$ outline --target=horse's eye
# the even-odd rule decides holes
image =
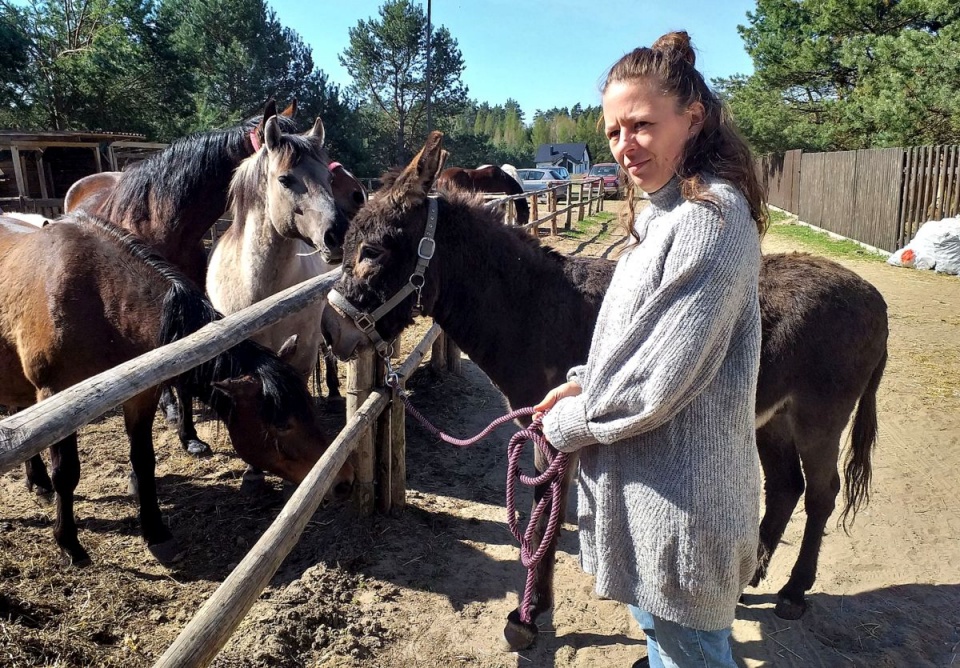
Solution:
[[[288,174],[283,174],[278,177],[278,179],[282,186],[289,189],[292,188],[295,183],[295,179],[292,175]]]
[[[375,261],[381,258],[383,254],[383,249],[378,247],[365,244],[363,244],[360,250],[359,257],[360,261],[368,260],[371,261]]]

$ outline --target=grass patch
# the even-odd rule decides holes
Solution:
[[[768,230],[769,234],[784,240],[788,240],[804,251],[836,258],[856,259],[881,263],[885,262],[885,258],[864,248],[853,241],[832,238],[825,232],[818,231],[804,225],[796,224],[796,217],[780,211],[770,210],[771,225]]]
[[[603,211],[579,221],[574,220],[570,230],[561,231],[560,236],[573,240],[591,239],[591,242],[600,243],[609,239],[616,227],[616,213]]]

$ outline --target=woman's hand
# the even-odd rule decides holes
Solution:
[[[560,400],[567,397],[572,397],[581,394],[582,389],[579,383],[575,381],[569,381],[551,390],[534,408],[535,412],[532,419],[537,420],[542,418],[544,414]]]

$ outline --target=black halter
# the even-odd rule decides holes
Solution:
[[[344,296],[335,289],[330,290],[327,297],[329,304],[344,317],[351,319],[359,330],[367,336],[381,356],[389,355],[390,344],[384,341],[375,329],[376,322],[389,312],[412,293],[417,293],[417,309],[421,308],[421,292],[425,282],[424,274],[435,252],[436,244],[434,239],[438,215],[437,196],[428,196],[428,217],[423,237],[419,241],[417,252],[418,259],[416,266],[407,283],[385,302],[371,313],[363,312],[350,303]]]

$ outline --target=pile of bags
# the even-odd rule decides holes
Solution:
[[[915,237],[908,245],[892,254],[887,260],[888,264],[919,269],[934,270],[938,272],[956,275],[960,274],[960,218],[949,218],[941,220],[925,222],[919,229]]]

